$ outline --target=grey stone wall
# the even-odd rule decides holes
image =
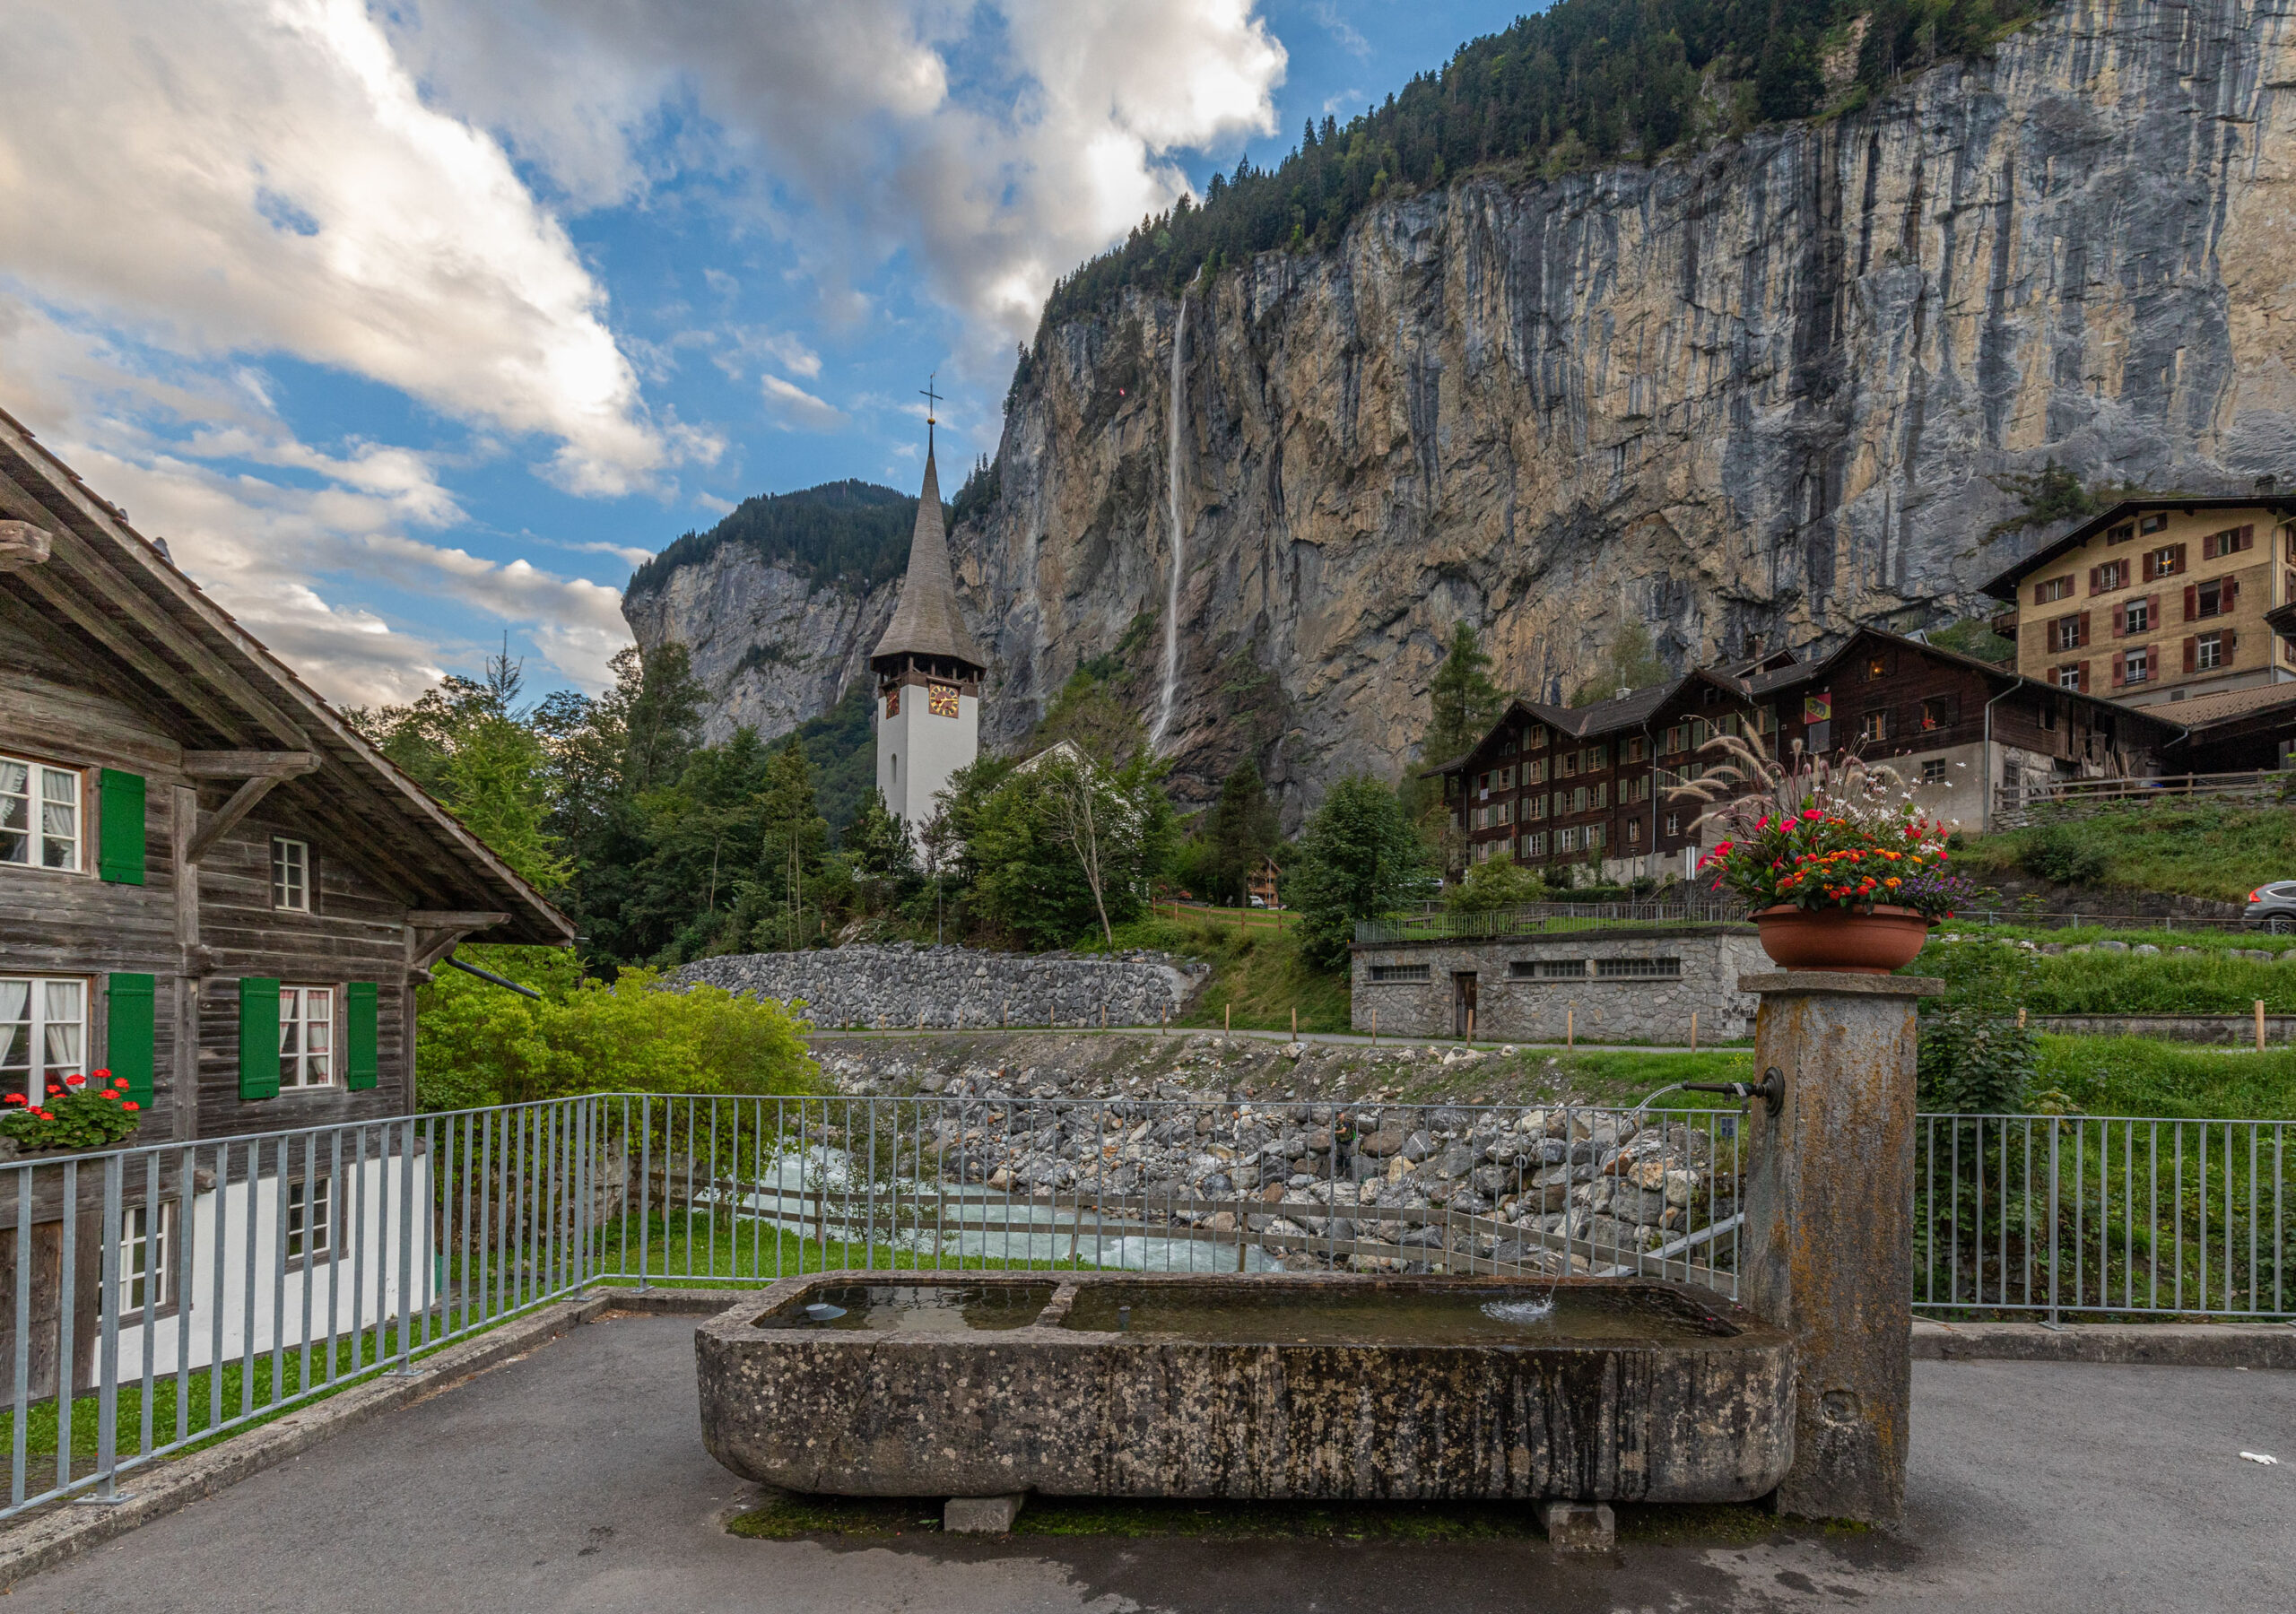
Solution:
[[[1153,951],[1117,956],[1022,955],[959,948],[894,944],[720,957],[700,960],[672,971],[665,983],[674,987],[707,984],[756,996],[804,1002],[807,1018],[822,1028],[925,1027],[1082,1026],[1109,1025],[1155,1025],[1187,1003],[1209,972],[1202,963]]]
[[[1358,946],[1352,950],[1352,1023],[1357,1030],[1385,1033],[1435,1037],[1457,1036],[1455,975],[1472,972],[1476,977],[1475,1037],[1479,1040],[1562,1041],[1568,1028],[1578,1040],[1687,1045],[1692,1013],[1697,1013],[1701,1043],[1751,1037],[1757,1000],[1736,990],[1739,975],[1773,969],[1751,927],[1726,925],[1665,926],[1652,925],[1483,941],[1431,941]],[[1602,960],[1679,960],[1679,976],[1604,978],[1596,972]],[[1512,967],[1574,964],[1578,974],[1517,978]],[[1426,968],[1425,981],[1375,980],[1381,968]]]

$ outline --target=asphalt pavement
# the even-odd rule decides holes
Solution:
[[[1175,1614],[1352,1614],[1360,1610],[1936,1610],[2086,1614],[2286,1609],[2296,1584],[2296,1374],[2232,1369],[1998,1363],[1916,1363],[1910,1516],[1902,1538],[1795,1529],[1756,1545],[1633,1544],[1595,1562],[1559,1560],[1541,1541],[1439,1545],[1250,1540],[907,1537],[747,1540],[721,1528],[756,1493],[707,1456],[699,1440],[691,1319],[622,1315],[585,1327],[414,1406],[355,1427],[298,1458],[10,1589],[7,1610],[154,1611],[773,1610],[779,1614],[1175,1610]],[[2278,1467],[2243,1461],[2243,1449],[2280,1455]]]

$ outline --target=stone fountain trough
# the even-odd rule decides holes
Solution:
[[[964,1497],[1038,1494],[1142,1497],[1709,1502],[1746,1501],[1770,1493],[1793,1461],[1794,1356],[1787,1337],[1710,1292],[1662,1281],[1431,1277],[838,1272],[783,1280],[699,1327],[697,1346],[702,1430],[710,1453],[742,1477],[804,1493]]]

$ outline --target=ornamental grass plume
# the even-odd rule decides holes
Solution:
[[[1715,876],[1714,890],[1734,890],[1754,910],[1781,906],[1805,908],[1903,907],[1933,917],[1950,917],[1953,908],[1979,895],[1969,881],[1946,877],[1947,841],[1955,825],[1923,815],[1903,778],[1893,768],[1851,755],[1839,760],[1804,752],[1798,742],[1786,761],[1773,758],[1758,735],[1718,734],[1700,749],[1726,760],[1669,792],[1669,798],[1709,804],[1692,829],[1715,824],[1729,833],[1700,858],[1699,872]]]

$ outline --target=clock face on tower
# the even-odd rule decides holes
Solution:
[[[933,716],[954,718],[959,716],[959,692],[956,686],[935,682],[928,685],[928,713]]]
[[[896,685],[886,692],[884,716],[889,718],[899,716],[900,710],[900,688]]]

